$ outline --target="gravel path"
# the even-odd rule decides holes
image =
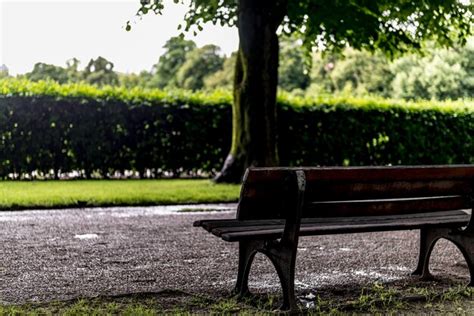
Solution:
[[[8,212],[0,212],[0,304],[16,304],[28,302],[43,302],[76,298],[175,290],[221,296],[227,293],[232,287],[236,277],[237,244],[224,242],[201,229],[191,227],[194,220],[206,218],[231,218],[235,216],[235,205],[213,205],[207,207],[228,210],[220,212],[175,212],[182,207],[189,210],[190,206],[172,207],[150,207]],[[371,233],[304,238],[300,242],[299,255],[297,261],[297,289],[300,293],[306,290],[321,291],[326,288],[358,286],[376,281],[386,282],[410,280],[409,273],[416,264],[418,233],[414,231]],[[440,278],[468,282],[468,271],[461,254],[453,245],[442,240],[436,247],[432,259],[432,272]],[[265,292],[280,291],[276,274],[267,260],[257,254],[256,263],[251,272],[251,288]],[[201,210],[205,206],[193,206]]]

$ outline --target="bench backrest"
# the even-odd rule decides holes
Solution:
[[[304,171],[306,182],[302,217],[334,217],[357,216],[377,216],[439,211],[472,208],[472,203],[474,180],[474,165],[454,165],[452,166],[408,166],[386,167],[347,167],[315,168],[311,167],[293,168],[278,167],[274,168],[252,168],[248,169],[243,182],[237,217],[242,220],[253,219],[286,218],[286,213],[291,209],[290,205],[295,191],[294,175],[297,169]]]

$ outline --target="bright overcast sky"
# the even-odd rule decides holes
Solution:
[[[83,68],[91,58],[102,56],[113,62],[117,71],[124,72],[138,72],[142,70],[150,70],[163,52],[163,46],[169,38],[178,34],[177,27],[186,12],[186,6],[174,4],[172,0],[165,0],[166,6],[163,16],[149,15],[140,20],[133,17],[139,6],[139,0],[105,0],[99,1],[77,0],[46,1],[42,0],[0,0],[0,65],[5,63],[11,74],[30,72],[36,62],[42,62],[64,66],[68,59],[75,57],[79,59]],[[224,54],[228,54],[237,49],[238,43],[237,30],[210,25],[195,37],[191,33],[185,36],[193,40],[200,46],[211,43],[220,46]],[[130,32],[125,31],[124,26],[128,20],[135,21]]]

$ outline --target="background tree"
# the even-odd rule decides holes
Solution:
[[[391,66],[391,70],[394,75],[394,78],[391,84],[392,91],[392,97],[396,98],[411,99],[436,99],[441,100],[448,99],[471,98],[474,96],[474,39],[471,39],[469,43],[464,47],[457,47],[453,50],[430,48],[431,53],[421,58],[416,55],[409,55],[396,60]]]
[[[186,55],[190,52],[196,49],[196,45],[193,41],[185,40],[183,36],[177,36],[169,39],[163,47],[165,51],[160,57],[158,63],[153,66],[153,77],[150,83],[150,87],[164,88],[176,86],[176,76],[179,70],[186,60]]]
[[[393,77],[389,67],[389,59],[384,55],[380,53],[375,54],[365,51],[359,51],[352,49],[345,49],[344,58],[340,58],[334,62],[332,67],[328,72],[330,78],[333,85],[333,91],[340,92],[348,89],[355,92],[360,95],[367,94],[376,94],[382,96],[388,96],[390,92],[390,83]]]
[[[223,63],[223,58],[219,54],[220,48],[215,45],[206,45],[202,47],[191,51],[185,56],[185,61],[179,69],[176,75],[176,83],[179,88],[194,90],[198,90],[204,87],[204,78],[222,69]]]
[[[117,85],[119,81],[118,76],[113,70],[114,64],[103,57],[99,56],[99,57],[95,59],[91,59],[84,69],[83,74],[84,80],[88,83],[95,85],[101,86],[106,85]]]
[[[280,54],[281,58],[279,66],[278,79],[278,87],[284,90],[289,91],[296,90],[294,89],[304,90],[309,86],[311,78],[306,63],[305,51],[300,42],[290,37],[284,37],[280,42]]]
[[[80,70],[79,71],[80,60],[74,57],[66,61],[66,71],[68,79],[68,82],[78,82],[82,80],[82,74]]]
[[[68,73],[66,69],[62,67],[54,65],[39,62],[34,65],[32,72],[25,73],[24,77],[32,81],[48,80],[52,80],[61,83],[67,83],[69,79]]]
[[[149,87],[151,82],[153,78],[153,76],[150,72],[146,71],[141,71],[141,72],[137,74],[133,73],[117,73],[119,81],[119,85],[122,86],[129,88],[140,87]]]
[[[343,50],[343,55],[325,54],[318,53],[313,56],[311,75],[311,85],[303,94],[309,98],[322,93],[359,95],[363,96],[368,94],[397,99],[431,99],[436,100],[470,98],[474,95],[474,38],[470,38],[465,46],[456,46],[448,49],[435,47],[432,43],[425,43],[421,54],[408,54],[392,60],[388,57],[381,54],[354,50],[350,47]]]
[[[229,57],[225,58],[221,69],[214,73],[209,75],[204,78],[204,87],[209,90],[216,89],[226,89],[231,90],[233,85],[234,79],[234,71],[237,54],[234,51]]]
[[[9,77],[9,71],[7,66],[3,64],[4,65],[0,65],[0,79],[7,78]]]

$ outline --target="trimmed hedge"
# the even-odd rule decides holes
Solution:
[[[12,175],[58,175],[76,171],[80,176],[124,174],[128,171],[135,171],[142,175],[162,176],[203,175],[211,174],[220,168],[230,147],[231,123],[230,94],[216,92],[212,94],[193,94],[180,91],[170,92],[105,87],[100,89],[85,85],[61,85],[51,82],[32,82],[8,79],[0,82],[0,177],[5,178]],[[410,103],[378,99],[324,98],[316,100],[305,100],[280,95],[278,108],[279,122],[279,148],[282,165],[357,165],[474,163],[474,107],[472,103]]]

